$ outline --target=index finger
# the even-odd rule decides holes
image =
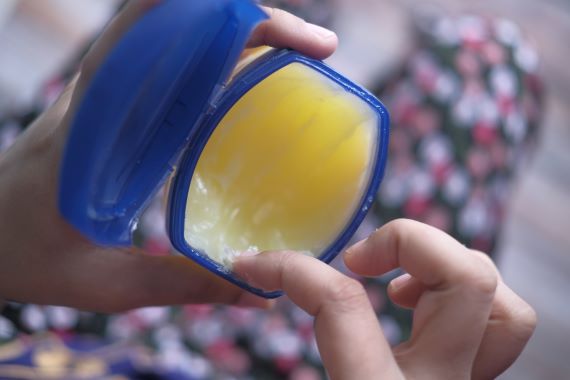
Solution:
[[[401,219],[389,223],[378,230],[369,237],[347,249],[344,259],[349,269],[356,273],[366,276],[377,276],[400,267],[427,286],[431,288],[437,288],[441,290],[446,287],[460,285],[470,281],[488,282],[491,288],[496,288],[498,279],[496,268],[488,260],[484,260],[481,255],[472,255],[466,247],[445,233],[435,228],[422,223],[410,220]]]
[[[364,290],[360,283],[342,274],[331,267],[314,258],[293,252],[270,252],[248,257],[239,257],[234,264],[234,270],[254,285],[269,291],[283,289],[294,303],[315,317],[315,330],[317,342],[324,364],[332,379],[366,379],[375,378],[382,374],[393,379],[399,371],[389,346],[383,335],[379,324]]]

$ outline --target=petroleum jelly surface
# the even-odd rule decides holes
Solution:
[[[293,63],[279,70],[258,84],[241,98],[224,117],[210,138],[197,164],[188,195],[185,224],[185,238],[189,245],[227,267],[241,251],[296,250],[319,256],[344,229],[358,206],[369,179],[370,166],[375,150],[377,116],[367,104],[318,72],[300,63]]]

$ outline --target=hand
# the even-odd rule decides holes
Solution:
[[[130,3],[108,27],[86,56],[78,76],[68,87],[55,105],[38,118],[18,140],[0,159],[0,272],[0,298],[33,303],[63,305],[104,312],[115,312],[139,306],[215,302],[265,307],[268,302],[236,287],[183,257],[160,257],[147,255],[135,249],[113,249],[98,247],[89,242],[60,217],[57,206],[57,192],[60,161],[71,119],[92,76],[117,41],[139,17],[156,4],[158,0],[137,0]],[[256,29],[250,41],[250,47],[267,44],[277,47],[291,47],[316,58],[325,58],[335,50],[338,41],[334,34],[310,25],[286,12],[265,8],[272,18]]]
[[[403,268],[407,273],[393,280],[388,287],[389,298],[397,304],[414,310],[413,328],[410,340],[392,349],[388,345],[362,285],[314,258],[291,252],[264,253],[256,256],[239,258],[234,266],[237,272],[264,290],[283,289],[294,303],[315,317],[315,330],[318,346],[325,366],[332,379],[389,379],[414,378],[453,379],[488,379],[496,377],[512,364],[521,352],[535,328],[536,316],[534,310],[504,284],[491,260],[482,253],[470,250],[439,230],[413,221],[399,220],[388,224],[366,239],[349,248],[344,255],[344,261],[350,270],[362,276],[377,276],[399,267]]]

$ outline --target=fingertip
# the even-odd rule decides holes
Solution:
[[[328,40],[336,40],[337,36],[335,32],[319,25],[310,23],[306,23],[306,28],[317,37],[320,39],[327,41]]]
[[[324,59],[330,56],[336,49],[338,45],[338,38],[335,32],[320,26],[309,23],[298,17],[288,12],[274,8],[262,7],[271,19],[260,24],[253,33],[247,47],[255,47],[265,45],[277,48],[289,48],[316,59]]]
[[[309,23],[304,24],[308,30],[317,38],[318,42],[313,48],[312,52],[319,56],[315,58],[325,59],[334,53],[338,46],[339,40],[337,34],[331,30],[315,24]]]
[[[393,262],[392,256],[386,250],[378,230],[367,238],[354,244],[346,250],[343,257],[345,264],[349,270],[359,275],[367,277],[373,277],[381,275],[398,267],[397,262]]]
[[[395,278],[391,281],[390,282],[388,286],[389,288],[392,292],[397,292],[403,288],[409,283],[412,278],[411,274],[405,273],[404,274]]]

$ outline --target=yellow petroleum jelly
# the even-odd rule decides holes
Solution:
[[[243,251],[288,250],[303,251],[318,257],[344,229],[358,207],[368,182],[375,149],[377,117],[369,105],[316,71],[300,63],[293,63],[275,72],[246,93],[226,114],[210,138],[198,162],[188,193],[185,221],[185,239],[189,245],[223,265],[230,266],[234,258]]]

